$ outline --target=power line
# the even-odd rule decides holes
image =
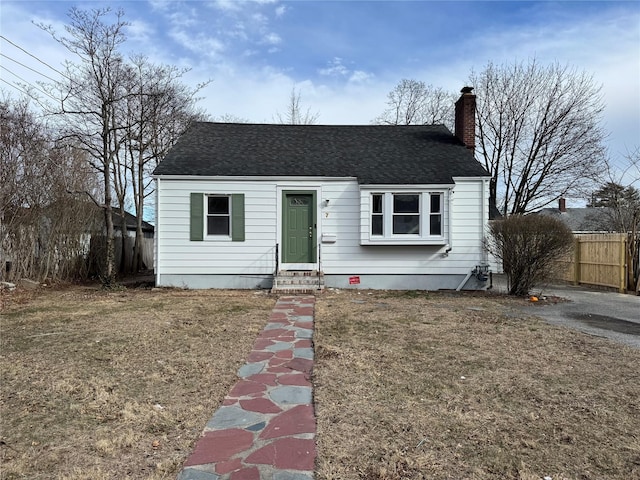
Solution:
[[[9,73],[23,82],[28,86],[37,90],[38,90],[46,95],[50,98],[57,102],[58,100],[50,94],[41,88],[32,84],[32,83],[26,80],[20,76],[10,70],[6,67],[0,64],[0,68],[5,70]],[[32,98],[37,99],[33,95],[21,89],[19,89]],[[11,84],[5,81],[6,84],[12,85],[17,88],[15,84]]]
[[[57,82],[59,81],[57,80],[56,80],[32,68],[0,52],[0,56],[4,57],[13,62],[46,78],[52,81]]]
[[[29,92],[23,89],[23,88],[16,84],[9,82],[3,78],[0,77],[0,82],[3,82],[24,94],[32,99],[36,102],[44,109],[46,107],[40,102],[39,98],[33,95]]]
[[[5,37],[6,36],[0,35],[0,38],[6,41],[17,48],[33,58],[39,62],[46,66],[60,75],[70,80],[66,75],[50,65],[37,57],[26,50]]]

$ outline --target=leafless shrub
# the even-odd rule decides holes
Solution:
[[[0,115],[2,122],[0,141],[0,256],[2,260],[0,276],[8,280],[27,278],[40,281],[47,279],[65,281],[85,278],[88,272],[86,261],[90,235],[98,226],[97,217],[100,211],[92,204],[70,192],[91,190],[95,189],[95,177],[86,164],[81,152],[69,146],[57,145],[44,122],[32,113],[26,100],[3,99],[0,103]]]
[[[523,296],[528,294],[534,286],[552,277],[558,260],[568,253],[572,247],[574,240],[572,232],[561,220],[549,217],[537,215],[513,215],[494,222],[489,226],[490,234],[486,244],[489,252],[502,261],[504,271],[507,275],[509,283],[509,294]]]

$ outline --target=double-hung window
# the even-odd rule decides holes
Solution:
[[[374,236],[380,236],[384,235],[384,194],[372,194],[371,233]]]
[[[429,232],[431,236],[442,236],[442,193],[429,193]]]
[[[244,194],[240,193],[227,194],[221,193],[195,193],[190,193],[189,240],[194,241],[202,241],[206,240],[217,241],[245,241],[245,209]]]
[[[393,235],[420,235],[420,194],[392,194],[393,213],[392,230]]]
[[[363,243],[373,244],[377,243],[406,244],[416,243],[427,244],[431,243],[436,244],[445,242],[444,223],[444,205],[445,191],[402,192],[373,192],[363,195],[362,200],[369,203],[368,208],[369,214],[368,219],[363,216],[363,225],[368,233],[363,239]],[[364,209],[368,205],[363,205]]]
[[[230,236],[231,220],[231,212],[230,197],[227,195],[207,195],[206,234],[210,236]]]

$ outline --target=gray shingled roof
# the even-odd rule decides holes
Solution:
[[[610,222],[608,220],[607,212],[605,208],[594,208],[585,207],[581,208],[568,208],[563,212],[556,208],[544,208],[535,213],[552,217],[562,220],[573,232],[590,232],[611,231],[607,226]]]
[[[346,126],[234,124],[198,122],[192,125],[155,169],[154,175],[235,176],[297,176],[356,177],[361,184],[452,184],[455,176],[489,176],[486,171],[467,148],[443,125],[417,126]]]

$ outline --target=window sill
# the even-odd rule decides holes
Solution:
[[[209,235],[204,237],[204,241],[207,242],[231,242],[232,240],[231,236],[226,236],[222,235],[218,236],[214,235]]]
[[[445,245],[449,242],[443,237],[421,238],[370,238],[361,240],[360,244],[363,245]]]

